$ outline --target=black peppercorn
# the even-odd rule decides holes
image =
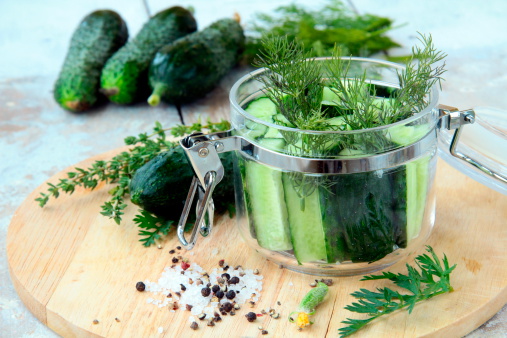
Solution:
[[[239,278],[235,276],[236,277],[232,277],[229,281],[229,284],[235,284],[239,283],[240,279]]]
[[[178,263],[178,261],[179,261],[177,257],[173,257],[172,259],[172,263]]]
[[[181,250],[181,246],[177,246],[176,248],[177,250]]]
[[[186,289],[185,285],[181,284],[180,283],[181,291],[186,291]]]
[[[169,251],[169,254],[174,254],[175,252],[175,250],[173,249]]]
[[[220,289],[220,286],[218,285],[213,285],[211,290],[216,294]]]
[[[229,265],[227,265],[223,268],[225,272],[226,271],[229,269]]]
[[[197,330],[198,328],[198,323],[194,321],[194,322],[191,323],[190,328],[194,330]]]
[[[231,277],[230,276],[228,273],[225,273],[220,276],[228,281],[229,280],[230,280]]]
[[[202,288],[201,291],[202,296],[205,297],[209,296],[211,293],[211,289],[208,287],[204,287],[206,288]]]
[[[215,294],[218,299],[222,299],[224,296],[225,295],[223,291],[220,290],[215,293]]]
[[[141,282],[137,282],[136,285],[137,292],[138,291],[142,292],[145,291],[145,285],[144,283],[140,281]]]
[[[268,331],[267,330],[263,330],[261,331],[262,335],[267,335],[268,333]]]
[[[250,312],[245,315],[245,316],[249,322],[252,322],[256,320],[257,319],[257,315],[253,312]]]
[[[229,290],[226,294],[226,298],[230,300],[234,299],[236,295],[235,291],[231,290]]]
[[[233,308],[233,307],[232,303],[228,302],[225,302],[222,306],[224,311],[226,312],[230,312]]]

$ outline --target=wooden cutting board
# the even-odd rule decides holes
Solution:
[[[169,250],[179,245],[175,236],[170,236],[161,249],[155,247],[145,248],[138,242],[137,229],[131,220],[137,209],[127,208],[123,224],[119,225],[99,214],[101,204],[107,199],[109,186],[104,185],[92,192],[79,189],[71,196],[62,196],[42,209],[33,200],[48,187],[44,183],[28,197],[13,217],[7,234],[7,255],[12,281],[21,299],[40,321],[62,336],[125,337],[163,336],[168,337],[204,336],[208,337],[237,336],[246,337],[261,336],[260,326],[266,329],[271,337],[295,336],[304,337],[337,337],[343,319],[361,317],[342,308],[353,301],[350,293],[361,288],[373,289],[385,284],[378,282],[359,282],[360,276],[335,278],[327,300],[319,307],[312,326],[298,333],[294,325],[287,321],[288,314],[297,308],[298,303],[316,277],[283,269],[261,257],[245,245],[237,231],[233,219],[220,218],[210,237],[200,238],[192,254],[183,250],[181,254],[206,269],[216,268],[218,260],[224,259],[231,265],[241,265],[245,268],[258,268],[264,277],[264,289],[254,311],[271,307],[281,312],[281,318],[276,320],[267,316],[260,317],[255,323],[248,323],[243,315],[251,310],[245,305],[235,317],[227,316],[213,328],[203,325],[195,332],[189,328],[189,311],[170,312],[166,307],[160,308],[147,303],[148,293],[136,292],[135,282],[146,279],[157,281],[165,267],[171,265]],[[417,305],[411,315],[403,311],[378,320],[360,332],[357,336],[411,337],[416,336],[457,337],[472,331],[498,312],[507,301],[507,197],[472,180],[440,161],[436,181],[438,202],[435,228],[428,242],[440,256],[445,252],[451,263],[458,263],[451,280],[455,291]],[[405,272],[404,264],[423,252],[422,248],[388,270],[395,272]],[[99,159],[108,159],[119,151],[115,150],[79,163],[81,168]],[[65,170],[48,180],[54,182],[65,176]]]

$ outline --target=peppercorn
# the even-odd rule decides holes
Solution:
[[[224,262],[225,262],[222,258],[221,261],[220,259],[218,263],[220,267],[223,267],[224,266]]]
[[[186,289],[185,285],[181,284],[180,283],[181,291],[186,291]]]
[[[136,287],[137,291],[141,292],[145,291],[145,284],[141,281],[136,283]]]
[[[236,295],[235,291],[231,290],[229,290],[226,294],[226,298],[230,300],[234,299]]]
[[[169,251],[169,254],[174,254],[175,252],[175,250],[173,249]]]
[[[99,323],[100,322],[96,319],[94,319],[93,321],[93,325],[94,323],[95,325]]]
[[[230,312],[232,311],[233,307],[232,303],[228,302],[225,302],[222,306],[225,312]]]
[[[230,316],[234,316],[235,315],[235,311],[231,311],[229,314]]]
[[[224,296],[225,295],[223,291],[220,290],[215,293],[215,294],[218,299],[222,299]]]
[[[235,284],[239,283],[240,279],[239,278],[235,276],[236,277],[232,277],[229,281],[229,284]]]
[[[187,304],[186,305],[186,309],[187,311],[191,311],[193,307],[193,305]]]
[[[267,330],[263,330],[261,331],[262,335],[267,335],[268,333],[268,331]]]
[[[194,321],[194,322],[191,323],[190,328],[193,330],[197,330],[198,326],[198,323]]]
[[[177,257],[173,257],[172,259],[172,263],[178,263],[178,261],[179,261]]]
[[[181,250],[181,246],[177,246],[176,248],[177,250]]]
[[[201,293],[203,297],[208,297],[211,293],[211,289],[208,287],[203,288],[201,289]]]
[[[227,265],[222,269],[225,271],[227,271],[229,269],[229,265]]]
[[[212,289],[210,290],[214,291],[212,292],[216,294],[220,289],[220,286],[218,285],[213,285]]]
[[[230,280],[231,277],[230,276],[228,273],[224,273],[220,276],[223,278],[227,280],[227,281]]]
[[[200,320],[204,320],[206,318],[206,314],[204,313],[202,313],[198,315],[198,319]]]
[[[250,312],[245,315],[245,316],[249,322],[252,322],[256,320],[257,316],[254,312]]]

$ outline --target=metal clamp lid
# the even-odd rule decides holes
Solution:
[[[257,145],[242,137],[235,135],[230,131],[209,134],[195,133],[184,138],[180,142],[195,173],[177,229],[177,235],[182,245],[188,250],[192,249],[196,242],[198,229],[202,236],[207,236],[211,231],[213,224],[213,218],[214,206],[212,198],[212,194],[216,186],[224,178],[224,170],[218,154],[231,151],[240,151],[243,156],[263,164],[284,170],[296,171],[305,173],[326,174],[345,174],[379,170],[400,165],[417,157],[433,146],[436,138],[436,130],[433,130],[421,139],[411,145],[380,154],[367,156],[360,158],[336,159],[308,158],[288,155],[270,150]],[[481,163],[458,151],[457,146],[464,125],[471,124],[475,122],[475,113],[472,109],[459,112],[457,108],[439,105],[439,118],[437,127],[455,131],[450,146],[450,154],[478,168],[489,175],[507,184],[507,178],[489,169]],[[195,196],[198,191],[197,217],[188,242],[185,237],[184,230]]]
[[[455,157],[462,160],[497,180],[504,183],[507,183],[507,177],[504,176],[492,170],[480,162],[476,159],[474,159],[458,150],[458,143],[463,130],[462,127],[467,124],[473,124],[475,121],[475,113],[473,109],[471,109],[460,111],[456,108],[442,105],[439,105],[440,117],[440,127],[449,130],[455,130],[450,143],[449,150],[450,154]]]

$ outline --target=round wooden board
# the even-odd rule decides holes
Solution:
[[[235,317],[227,316],[213,328],[202,325],[196,332],[189,328],[189,311],[172,311],[146,303],[150,294],[135,291],[135,282],[147,279],[156,281],[165,267],[171,265],[169,251],[178,245],[176,237],[171,235],[160,250],[155,247],[145,248],[138,242],[137,228],[131,220],[138,208],[128,207],[121,226],[99,214],[101,204],[107,199],[109,186],[100,186],[94,191],[77,190],[72,196],[63,196],[49,202],[45,208],[39,208],[34,199],[48,187],[44,183],[28,197],[13,217],[7,234],[7,255],[12,281],[21,299],[38,319],[62,336],[133,337],[156,336],[193,336],[220,337],[224,335],[245,337],[262,336],[258,326],[264,327],[272,337],[294,336],[305,337],[337,337],[342,319],[359,316],[342,309],[353,300],[350,293],[361,288],[371,289],[388,284],[377,281],[359,282],[360,276],[335,278],[327,300],[319,307],[312,326],[299,333],[287,320],[288,314],[297,308],[298,303],[316,277],[283,269],[261,257],[245,245],[235,227],[235,222],[225,217],[220,218],[210,237],[199,238],[196,248],[189,253],[182,249],[181,253],[207,270],[217,266],[218,260],[224,259],[231,265],[241,265],[246,268],[258,268],[264,276],[264,289],[254,312],[271,306],[281,312],[281,319],[275,320],[268,316],[260,317],[256,323],[248,323],[243,316],[249,310],[245,305]],[[507,301],[507,197],[472,180],[440,161],[436,181],[438,202],[435,228],[428,242],[440,256],[445,252],[451,263],[458,263],[451,279],[455,291],[418,304],[410,315],[404,310],[375,321],[356,335],[381,337],[446,336],[462,336],[476,328],[493,316]],[[404,264],[425,250],[421,249],[388,269],[393,272],[405,272]],[[86,167],[96,160],[110,158],[119,151],[115,150],[79,163],[79,167]],[[65,171],[51,178],[48,182],[56,182],[65,175]]]

